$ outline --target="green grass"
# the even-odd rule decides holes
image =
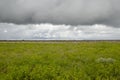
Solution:
[[[120,80],[120,43],[118,42],[109,42],[105,41],[107,42],[76,42],[53,43],[47,42],[49,43],[41,42],[35,42],[29,43],[31,42],[11,43],[10,42],[2,43],[1,41],[0,46],[0,80]]]

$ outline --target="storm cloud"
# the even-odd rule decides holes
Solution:
[[[7,23],[24,24],[32,24],[47,23],[58,24],[75,25],[84,25],[101,24],[108,25],[116,27],[119,27],[120,25],[120,10],[119,6],[120,0],[0,0],[0,23]]]

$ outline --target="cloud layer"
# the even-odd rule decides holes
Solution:
[[[58,24],[78,25],[83,25],[100,24],[111,25],[115,27],[119,27],[120,23],[120,10],[119,6],[120,0],[0,0],[0,22],[10,23],[25,24],[47,23]]]
[[[92,26],[84,25],[85,26],[81,25],[77,26],[64,25],[60,25],[44,24],[36,24],[22,25],[10,24],[4,23],[0,23],[0,40],[5,40],[16,39],[21,40],[25,39],[24,40],[28,39],[33,40],[31,39],[38,40],[36,39],[41,40],[49,40],[47,39],[52,40],[120,40],[120,28],[109,27],[104,25],[90,25]]]

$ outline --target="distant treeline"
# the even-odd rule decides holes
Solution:
[[[116,42],[120,42],[120,40],[0,40],[0,42],[100,42],[105,41]]]

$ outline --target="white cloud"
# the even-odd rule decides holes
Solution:
[[[5,33],[7,33],[7,30],[4,30]]]
[[[22,25],[18,25],[10,23],[11,24],[5,23],[0,23],[0,37],[1,41],[3,39],[62,39],[79,40],[103,40],[103,39],[107,40],[120,39],[120,28],[108,27],[110,26],[102,25],[103,24],[99,25],[98,24],[92,25],[86,25],[86,26],[81,25],[75,26],[65,25],[61,25],[45,24],[36,24]]]

